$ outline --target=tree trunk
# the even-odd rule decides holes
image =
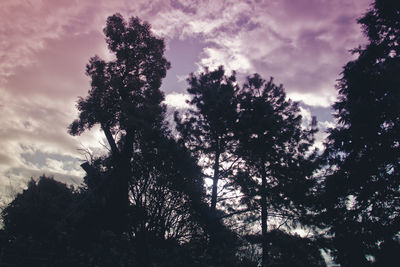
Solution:
[[[218,152],[217,151],[215,155],[214,170],[213,181],[212,192],[211,203],[210,207],[210,211],[213,216],[215,215],[217,199],[218,188],[219,172],[219,163],[220,153]]]
[[[103,124],[102,123],[101,127],[105,134],[107,140],[110,146],[111,150],[113,156],[117,156],[115,155],[119,154],[119,151],[117,147],[113,136],[112,135],[110,130],[109,127]]]
[[[116,220],[120,219],[121,221],[117,221],[116,224],[118,233],[122,233],[128,230],[128,215],[130,202],[129,199],[129,181],[132,177],[131,168],[131,160],[133,153],[133,130],[128,129],[125,138],[125,142],[124,146],[119,154],[115,163],[115,168],[116,172],[115,176],[114,181],[117,186],[115,194],[117,208],[119,212],[119,216],[117,216]]]
[[[216,214],[217,193],[218,191],[219,168],[219,161],[220,153],[217,151],[215,155],[215,160],[213,169],[214,169],[213,181],[212,192],[209,217],[210,242],[211,254],[214,258],[215,258],[219,257],[218,252],[218,244],[217,246],[218,241],[222,241],[223,240],[218,240],[218,220]]]
[[[267,207],[267,201],[266,182],[267,184],[266,178],[266,174],[264,166],[261,169],[262,182],[261,187],[261,217],[262,239],[262,266],[264,267],[268,266],[268,243],[267,236],[268,228],[267,230],[268,225],[267,222],[268,218]]]
[[[121,234],[126,231],[127,231],[129,199],[129,190],[130,168],[130,158],[127,158],[126,155],[121,155],[119,158],[119,162],[115,162],[115,170],[113,180],[113,186],[116,190],[112,194],[112,202],[114,202],[111,207],[115,211],[111,211],[114,215],[114,222],[112,223],[115,227],[115,231],[117,234]]]
[[[109,206],[110,218],[108,218],[110,226],[117,235],[127,231],[129,201],[129,180],[131,177],[131,167],[130,162],[133,150],[133,130],[128,130],[125,139],[125,144],[123,148],[119,150],[109,128],[102,124],[102,128],[104,132],[111,149],[111,153],[114,170],[112,174],[112,180],[110,185]]]

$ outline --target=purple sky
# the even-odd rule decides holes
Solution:
[[[31,176],[37,176],[45,172],[65,181],[78,181],[82,174],[78,161],[84,159],[81,148],[96,152],[102,148],[102,134],[96,130],[79,137],[72,137],[67,134],[67,126],[76,116],[75,103],[78,96],[85,96],[89,88],[89,81],[84,72],[88,59],[95,54],[109,59],[102,32],[107,16],[120,12],[124,17],[137,16],[151,24],[155,34],[164,38],[167,45],[166,55],[173,65],[163,84],[167,104],[179,107],[184,106],[186,83],[185,78],[189,73],[201,70],[203,66],[215,67],[223,63],[228,71],[236,70],[241,78],[258,71],[266,80],[272,75],[277,83],[283,83],[289,97],[304,103],[302,111],[306,118],[311,114],[319,116],[321,130],[332,124],[329,107],[337,97],[334,86],[344,64],[351,59],[349,50],[364,42],[360,27],[356,21],[367,9],[372,0],[328,0],[202,1],[166,0],[162,1],[122,0],[94,0],[90,1],[70,0],[2,0],[0,6],[0,117],[1,121],[0,138],[0,194],[11,194],[11,188],[21,188]]]

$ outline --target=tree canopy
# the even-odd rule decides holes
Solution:
[[[376,0],[370,9],[359,21],[369,42],[366,46],[353,50],[359,56],[345,66],[341,78],[338,83],[339,98],[334,107],[339,124],[329,132],[325,154],[331,171],[325,182],[324,207],[324,217],[334,236],[333,240],[339,262],[344,266],[369,265],[366,255],[375,256],[385,246],[384,244],[398,238],[399,226],[399,207],[400,193],[399,188],[400,138],[400,80],[398,74],[400,70],[399,46],[400,6],[398,2]]]
[[[262,246],[263,253],[262,262],[263,266],[269,266],[268,253],[268,220],[270,216],[278,218],[283,216],[283,220],[296,220],[298,208],[310,192],[312,175],[315,168],[314,163],[316,154],[310,150],[314,140],[313,134],[317,131],[315,117],[310,129],[302,129],[301,120],[297,103],[287,100],[282,86],[274,85],[272,78],[267,82],[257,74],[248,77],[239,95],[239,101],[238,122],[235,133],[239,141],[237,153],[244,159],[245,163],[242,170],[238,172],[236,181],[244,195],[243,202],[253,209],[261,211]]]

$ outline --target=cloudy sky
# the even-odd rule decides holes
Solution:
[[[322,130],[332,123],[330,106],[336,98],[335,81],[339,76],[343,65],[353,58],[348,51],[365,42],[356,19],[366,11],[372,0],[220,0],[216,1],[188,0],[86,0],[0,0],[0,11],[0,194],[6,196],[23,187],[29,178],[44,173],[53,175],[63,181],[79,183],[82,172],[78,164],[85,159],[83,150],[97,151],[103,147],[102,135],[97,129],[80,137],[68,136],[67,127],[77,115],[75,104],[78,96],[86,96],[90,83],[84,73],[87,60],[96,54],[104,58],[110,58],[102,32],[107,16],[120,12],[124,17],[137,16],[151,24],[154,33],[164,38],[167,46],[166,55],[172,66],[162,86],[168,105],[179,108],[184,106],[186,83],[185,78],[189,73],[201,70],[203,66],[216,67],[222,64],[229,71],[236,70],[241,77],[258,72],[265,78],[274,77],[276,83],[284,85],[289,97],[303,103],[302,111],[305,116],[317,115]]]

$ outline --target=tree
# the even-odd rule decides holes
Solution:
[[[269,266],[274,267],[282,267],[299,266],[297,267],[308,266],[319,267],[326,266],[325,262],[321,254],[318,244],[312,239],[301,237],[296,234],[289,234],[284,231],[278,229],[274,229],[267,234],[268,241],[271,245],[269,253]],[[262,243],[262,236],[258,235],[247,235],[245,237],[249,243],[256,244]]]
[[[198,159],[204,162],[203,169],[209,168],[213,170],[212,181],[212,188],[210,206],[210,212],[215,215],[217,203],[218,187],[219,180],[228,176],[230,170],[223,169],[223,163],[233,163],[232,157],[234,149],[235,141],[233,137],[233,125],[235,124],[237,115],[236,111],[237,105],[235,97],[237,89],[235,73],[227,77],[221,65],[217,70],[211,72],[207,69],[198,76],[192,73],[188,79],[190,87],[186,90],[193,96],[189,103],[191,107],[186,113],[183,119],[179,117],[178,113],[175,113],[175,119],[181,140]],[[205,178],[210,176],[204,174]]]
[[[28,183],[28,187],[21,193],[3,210],[1,214],[4,224],[2,231],[3,239],[1,250],[1,256],[2,264],[18,265],[22,266],[31,265],[41,266],[54,264],[60,259],[67,259],[68,235],[69,229],[67,221],[67,215],[71,212],[74,201],[73,191],[64,184],[56,181],[52,178],[41,176],[37,182],[32,180]]]
[[[87,173],[85,178],[87,199],[89,203],[88,214],[81,222],[88,225],[92,222],[98,227],[95,231],[106,234],[112,242],[123,245],[126,238],[130,240],[129,246],[133,248],[130,258],[122,264],[129,265],[132,261],[139,266],[161,265],[167,261],[167,256],[179,250],[184,243],[189,243],[201,236],[203,227],[203,181],[199,173],[199,168],[185,147],[175,141],[172,137],[164,120],[165,114],[164,96],[160,89],[161,81],[170,65],[163,55],[165,49],[163,40],[153,36],[147,23],[143,23],[137,18],[131,18],[128,23],[118,13],[108,18],[104,31],[109,50],[115,54],[115,60],[106,62],[97,57],[91,58],[85,72],[91,79],[91,89],[87,98],[80,98],[78,102],[79,118],[70,125],[69,132],[74,135],[78,135],[98,124],[104,133],[109,146],[109,155],[93,159],[82,166]]]
[[[142,153],[135,153],[133,160],[133,176],[134,182],[130,184],[131,220],[131,232],[138,251],[138,258],[143,257],[143,261],[138,264],[145,265],[148,260],[155,262],[159,265],[163,265],[167,261],[172,261],[168,258],[173,248],[179,251],[180,245],[202,239],[204,226],[202,221],[204,205],[203,200],[203,183],[199,167],[184,147],[179,145],[171,138],[161,138],[153,149],[142,149]]]
[[[211,71],[207,69],[202,73],[197,76],[192,73],[188,79],[189,87],[187,91],[192,95],[192,99],[188,102],[191,106],[182,119],[176,112],[175,115],[176,128],[181,142],[186,146],[197,159],[202,168],[204,178],[212,178],[212,185],[209,212],[204,214],[207,219],[206,229],[210,237],[209,248],[214,264],[218,264],[216,259],[224,259],[226,264],[226,258],[229,258],[228,253],[234,253],[234,246],[236,242],[234,235],[228,228],[223,225],[217,214],[218,190],[223,191],[222,194],[227,194],[229,193],[226,187],[229,178],[232,178],[234,164],[236,163],[234,149],[237,142],[234,138],[233,127],[236,122],[237,114],[237,110],[236,93],[238,89],[234,72],[231,76],[226,76],[223,68],[221,65],[217,70]],[[221,190],[221,179],[225,182],[223,186],[225,190]],[[206,175],[212,169],[212,175]],[[223,209],[227,209],[224,205],[219,207]]]
[[[333,236],[332,242],[338,259],[342,266],[368,266],[367,255],[375,257],[386,243],[392,243],[400,231],[400,181],[399,177],[400,163],[400,79],[399,75],[400,69],[400,3],[396,1],[388,1],[376,0],[371,6],[371,8],[359,21],[369,42],[366,46],[353,50],[359,57],[346,65],[337,86],[339,94],[338,100],[333,106],[338,123],[337,127],[329,131],[325,155],[331,170],[325,181],[325,188],[323,196],[322,216],[323,220]]]
[[[310,129],[304,130],[301,125],[301,117],[297,103],[287,100],[282,86],[276,86],[271,79],[268,83],[257,74],[248,78],[239,95],[239,119],[235,133],[239,141],[238,153],[246,161],[241,171],[237,176],[237,183],[244,194],[243,202],[253,210],[261,210],[262,250],[262,266],[268,266],[269,262],[268,257],[268,219],[278,215],[288,219],[295,220],[297,214],[310,194],[309,189],[313,181],[311,177],[315,168],[315,152],[310,151],[314,140],[313,135],[316,131],[316,122],[314,118]]]
[[[28,187],[11,202],[2,213],[5,223],[0,235],[1,239],[0,258],[1,265],[34,266],[111,266],[121,266],[132,265],[135,259],[132,255],[134,251],[129,242],[101,226],[104,213],[95,209],[87,191],[83,190],[74,190],[66,185],[51,178],[43,176],[36,181],[32,180],[28,183]],[[94,216],[97,212],[99,216]]]
[[[161,81],[170,65],[163,55],[165,48],[163,40],[153,36],[150,30],[150,25],[142,22],[137,18],[131,18],[128,23],[118,13],[107,18],[107,25],[104,30],[109,50],[117,56],[115,60],[107,62],[96,56],[91,58],[86,68],[86,73],[91,79],[91,89],[87,98],[80,98],[77,105],[79,112],[79,118],[70,125],[69,130],[72,135],[77,135],[99,123],[104,133],[110,148],[114,182],[111,185],[111,197],[108,209],[113,219],[110,223],[116,232],[124,232],[127,228],[127,220],[126,216],[129,204],[128,183],[132,176],[131,161],[134,151],[134,143],[140,138],[148,138],[160,131],[164,131],[163,118],[165,108],[161,103],[163,99],[163,94],[159,89],[161,85]]]

